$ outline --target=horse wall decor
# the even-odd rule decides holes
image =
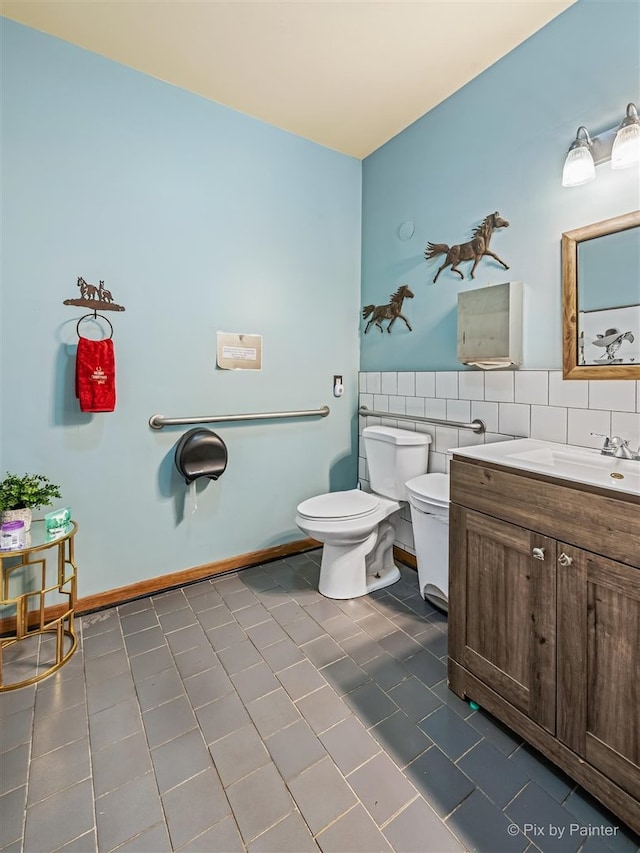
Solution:
[[[87,283],[82,277],[78,277],[77,281],[77,285],[80,289],[81,298],[92,299],[97,299],[100,301],[111,303],[113,302],[112,292],[104,288],[104,280],[100,281],[97,287],[95,285]]]
[[[89,308],[95,311],[99,309],[102,310],[125,311],[123,306],[115,303],[112,292],[105,288],[104,280],[100,280],[97,286],[88,282],[82,277],[78,276],[76,284],[80,292],[79,298],[63,300],[63,304]]]
[[[389,303],[384,305],[369,305],[364,307],[362,313],[363,320],[370,317],[363,333],[367,333],[372,324],[375,324],[383,333],[382,320],[388,320],[386,331],[390,333],[393,325],[396,319],[401,318],[405,323],[409,331],[413,330],[407,319],[401,312],[404,299],[409,298],[414,298],[414,295],[407,285],[401,285],[394,294],[391,295]]]
[[[474,278],[475,269],[483,256],[488,256],[493,258],[501,264],[505,269],[509,269],[508,265],[488,248],[494,230],[509,227],[509,222],[501,217],[497,211],[484,218],[483,222],[472,231],[472,239],[464,243],[451,246],[444,244],[428,242],[424,254],[427,261],[444,253],[445,258],[433,280],[434,284],[441,272],[448,266],[464,280],[464,275],[457,267],[458,263],[462,261],[474,260],[470,273],[470,278]]]

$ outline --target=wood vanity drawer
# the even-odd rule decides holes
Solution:
[[[519,473],[499,467],[455,459],[455,455],[451,463],[451,502],[512,523],[635,567],[640,569],[640,498],[633,495],[608,496],[603,492],[569,486],[559,481],[526,472]]]

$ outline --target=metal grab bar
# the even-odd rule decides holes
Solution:
[[[325,417],[329,415],[330,409],[326,404],[320,408],[313,410],[289,411],[227,415],[199,416],[184,418],[167,418],[158,414],[152,416],[149,420],[149,425],[152,429],[159,430],[166,426],[242,421],[320,416]]]
[[[486,424],[480,419],[475,419],[471,422],[461,422],[443,419],[431,418],[415,415],[408,415],[399,413],[370,410],[365,406],[361,406],[357,412],[361,415],[388,418],[398,420],[406,420],[456,428],[470,430],[476,433],[484,433],[486,430]]]

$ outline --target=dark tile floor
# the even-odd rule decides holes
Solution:
[[[133,602],[80,618],[81,648],[58,673],[33,686],[0,695],[0,850],[27,853],[63,851],[199,851],[203,853],[335,851],[339,853],[481,851],[638,851],[638,839],[569,780],[483,711],[473,711],[446,688],[446,619],[418,597],[415,573],[406,568],[399,583],[370,597],[342,602],[326,600],[316,590],[320,552],[311,552]],[[18,662],[25,672],[37,662],[34,649]]]

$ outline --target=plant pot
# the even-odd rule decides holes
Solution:
[[[0,515],[0,523],[20,520],[24,522],[25,528],[25,533],[30,530],[32,519],[32,508],[19,508],[21,509],[3,510]]]

